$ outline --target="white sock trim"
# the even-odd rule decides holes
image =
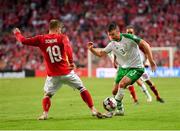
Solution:
[[[80,89],[80,93],[81,93],[87,89],[84,87]]]
[[[147,98],[151,99],[151,96],[147,89],[146,85],[143,83],[141,87],[142,91],[144,92],[147,97]]]
[[[124,92],[124,88],[119,88],[117,93],[115,97],[115,99],[119,100],[120,102],[123,98],[125,93]]]
[[[147,91],[147,88],[145,84],[143,83],[141,87],[142,91],[145,91],[143,92]]]

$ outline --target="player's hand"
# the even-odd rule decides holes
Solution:
[[[76,65],[73,63],[72,62],[69,66],[69,69],[72,70],[76,69]]]
[[[14,28],[13,31],[14,35],[15,34],[19,32],[20,33],[22,32],[18,29],[20,28]]]
[[[157,67],[155,61],[154,60],[150,62],[150,66],[153,73],[155,71]]]
[[[90,49],[94,47],[93,44],[93,42],[88,42],[87,44],[87,48]]]

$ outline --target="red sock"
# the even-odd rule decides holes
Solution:
[[[80,94],[83,100],[88,106],[90,108],[92,108],[94,104],[93,103],[92,97],[91,96],[89,92],[87,91],[89,90],[85,90],[80,93],[82,94]]]
[[[129,88],[128,88],[133,98],[134,102],[137,102],[137,98],[134,87],[133,85],[130,85]]]
[[[157,91],[155,86],[151,85],[153,86],[150,86],[151,89],[156,96],[157,99],[161,98],[159,96],[159,95],[158,91]]]
[[[44,112],[48,112],[51,105],[50,97],[49,96],[45,96],[42,101],[42,104]]]

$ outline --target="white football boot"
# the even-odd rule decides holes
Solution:
[[[147,97],[147,102],[152,102],[152,97],[153,96],[149,95]]]
[[[92,116],[96,116],[98,118],[102,118],[102,114],[99,112],[98,112],[96,108],[92,107],[91,111],[92,115]]]
[[[117,100],[116,99],[117,103],[117,109],[114,113],[115,116],[123,116],[124,114],[124,107],[121,101]]]
[[[120,109],[122,110],[116,110],[114,113],[115,116],[124,116],[124,108]]]
[[[102,114],[102,117],[105,118],[112,118],[114,113],[112,112],[108,112],[110,111],[107,112]]]
[[[38,116],[38,120],[47,120],[48,118],[48,113],[44,112],[43,113],[39,118]]]

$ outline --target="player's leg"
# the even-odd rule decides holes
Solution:
[[[129,85],[131,86],[128,86],[128,88],[135,103],[138,104],[138,102],[135,90],[133,85]],[[113,87],[112,94],[115,96],[116,95],[118,90],[118,85],[120,85],[115,83]]]
[[[64,77],[65,84],[67,84],[72,87],[79,90],[80,91],[80,95],[82,99],[87,105],[90,109],[93,116],[101,117],[101,115],[94,106],[94,103],[92,97],[90,93],[84,86],[81,80],[74,72],[73,70],[70,74]]]
[[[124,72],[125,71],[121,70],[121,73],[118,73],[116,78],[115,83],[113,88],[112,93],[114,96],[114,98],[117,94],[119,86],[119,82],[124,76],[123,77],[124,73]],[[124,110],[122,102],[122,100],[120,100],[120,101],[116,99],[117,103],[117,109],[114,113],[114,115],[124,115]],[[107,118],[111,118],[113,116],[113,112],[107,112],[102,115]],[[121,94],[121,95],[125,95],[123,94],[125,93]]]
[[[150,79],[150,77],[147,73],[146,71],[145,74],[144,72],[141,78],[141,79],[147,83],[152,91],[155,95],[158,102],[164,103],[164,100],[161,98],[160,97],[158,92],[154,84]]]
[[[37,119],[40,120],[46,120],[48,118],[48,114],[51,104],[51,99],[53,95],[54,95],[58,88],[62,87],[61,86],[60,82],[59,77],[48,77],[47,75],[46,81],[44,87],[44,92],[45,90],[44,96],[42,100],[42,102],[43,114]]]
[[[139,79],[135,82],[139,85],[137,86],[140,86],[142,91],[143,91],[147,98],[147,101],[150,102],[152,101],[152,97],[148,91],[146,87],[146,86],[141,79]]]
[[[113,96],[115,96],[116,95],[118,90],[118,86],[119,84],[118,83],[114,83],[112,91]]]
[[[128,85],[132,85],[135,81],[139,79],[142,74],[143,74],[144,70],[145,69],[142,68],[138,69],[120,69],[119,72],[120,79],[119,84],[118,91],[115,97],[115,98],[117,101],[117,113],[116,111],[115,115],[118,115],[118,113],[121,115],[123,115],[124,111],[123,104],[122,105],[122,100],[124,96],[124,90]],[[116,79],[117,81],[118,83],[118,78]]]
[[[115,85],[113,89],[113,93],[115,96],[115,98],[117,102],[117,112],[116,110],[114,114],[116,115],[121,113],[118,112],[123,112],[121,114],[123,115],[124,114],[124,110],[122,102],[122,100],[124,96],[124,88],[122,87],[120,87],[120,82],[126,74],[127,73],[127,69],[121,68],[119,68],[116,75],[115,81]],[[118,99],[116,99],[116,98],[118,94]]]
[[[117,102],[117,112],[116,110],[115,115],[124,115],[124,107],[122,102],[124,95],[124,91],[126,87],[132,83],[131,79],[126,76],[124,76],[119,83],[118,91],[115,97],[115,98]]]
[[[164,103],[164,100],[160,97],[156,87],[155,86],[153,82],[149,79],[145,81],[149,86],[152,91],[156,97],[156,100],[159,102]]]
[[[42,100],[42,102],[43,114],[37,119],[40,120],[46,120],[48,118],[48,114],[51,104],[51,100],[50,100],[52,96],[52,95],[49,94],[45,92],[44,96]]]

